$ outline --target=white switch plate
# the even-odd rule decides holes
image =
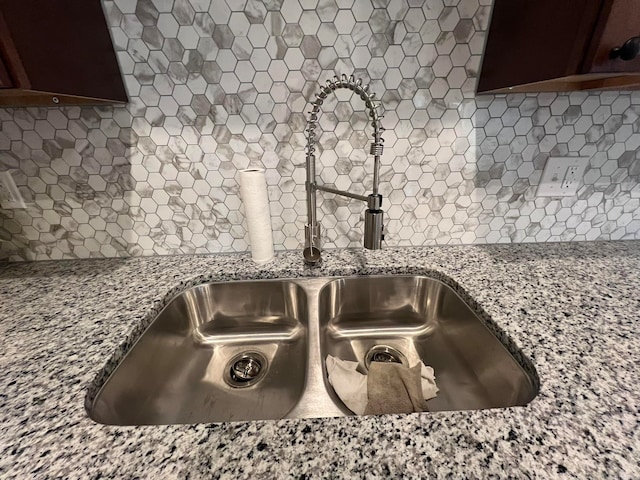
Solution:
[[[7,210],[10,209],[22,209],[26,208],[24,201],[16,185],[10,172],[6,171],[0,173],[0,208]]]
[[[550,157],[546,162],[537,192],[537,196],[548,197],[575,196],[582,182],[583,176],[589,161],[589,157]]]

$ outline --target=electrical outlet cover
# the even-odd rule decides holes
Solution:
[[[549,157],[545,165],[541,179],[537,191],[537,196],[542,197],[556,197],[575,196],[582,182],[584,174],[589,162],[589,157]]]
[[[0,173],[0,208],[7,210],[10,209],[22,209],[26,208],[24,201],[16,185],[10,172],[6,171]]]

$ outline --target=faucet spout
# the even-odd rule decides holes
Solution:
[[[381,124],[383,116],[380,112],[381,104],[369,90],[369,85],[363,85],[362,80],[343,74],[326,82],[315,96],[315,100],[311,102],[312,107],[305,132],[307,136],[306,157],[306,185],[308,222],[305,228],[305,246],[303,253],[305,262],[310,265],[318,265],[321,260],[321,232],[317,217],[316,192],[319,190],[359,200],[366,202],[368,207],[365,213],[364,247],[368,249],[380,249],[384,240],[383,227],[382,197],[378,191],[379,183],[380,158],[383,152],[383,141],[382,134],[384,130]],[[317,184],[315,164],[316,132],[321,106],[330,93],[343,88],[351,90],[359,96],[364,102],[370,118],[373,129],[372,141],[370,152],[374,157],[373,180],[372,193],[366,196],[340,190]]]

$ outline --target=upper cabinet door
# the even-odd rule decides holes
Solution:
[[[0,105],[14,105],[94,103],[127,102],[127,96],[100,0],[0,0],[0,58],[10,75],[14,88],[0,90]],[[4,82],[1,71],[0,82]]]
[[[581,65],[600,11],[600,0],[495,0],[478,86],[478,93],[487,92],[578,74]]]
[[[625,48],[630,52],[634,48],[640,48],[640,0],[605,0],[603,5],[598,24],[594,32],[593,39],[586,57],[583,69],[583,73],[640,73],[640,54],[629,60],[624,60],[619,54],[615,59],[610,58],[610,54],[613,49],[622,47],[626,42],[630,41]]]
[[[8,72],[1,58],[0,59],[0,88],[9,88],[13,87],[13,82],[12,82]]]

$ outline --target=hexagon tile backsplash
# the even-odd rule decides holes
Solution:
[[[640,92],[489,95],[474,97],[474,89],[490,13],[490,0],[104,0],[105,11],[131,100],[126,107],[0,109],[0,170],[10,170],[29,208],[0,211],[1,256],[12,260],[245,251],[248,239],[236,180],[238,168],[266,167],[276,248],[300,249],[306,214],[304,186],[304,133],[307,102],[327,78],[344,73],[363,78],[383,100],[386,150],[382,160],[381,191],[385,197],[387,245],[410,245],[640,238]],[[342,93],[325,104],[320,120],[319,177],[323,183],[364,193],[372,182],[366,121],[361,100]],[[326,248],[361,245],[363,204],[320,193],[319,202]],[[548,155],[591,157],[578,198],[536,198],[536,189]]]

